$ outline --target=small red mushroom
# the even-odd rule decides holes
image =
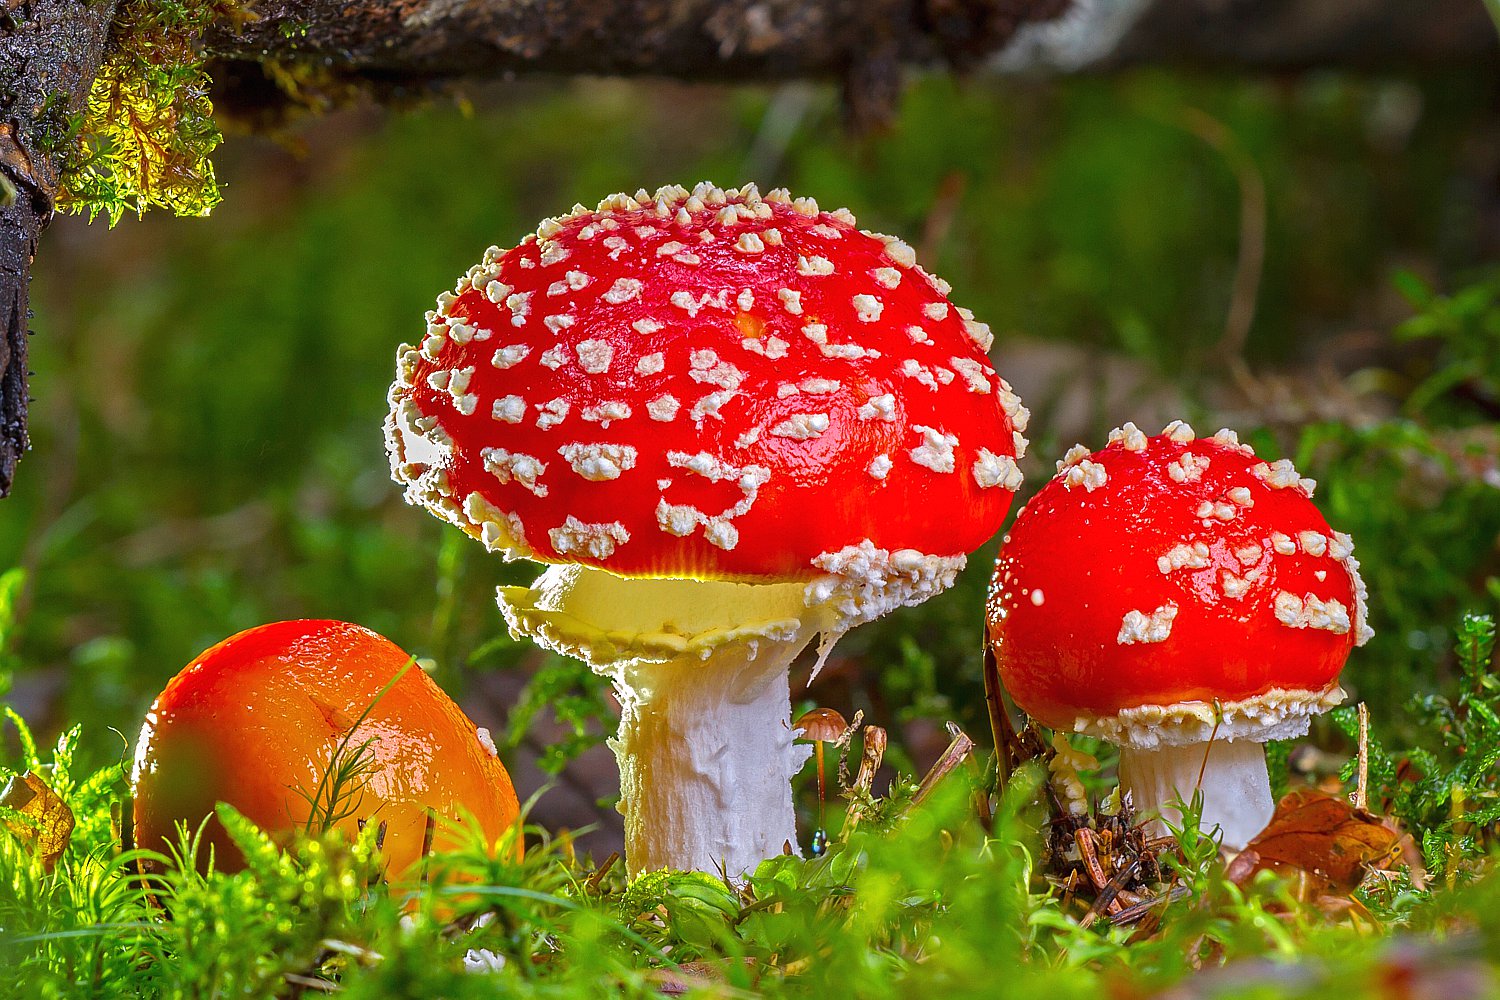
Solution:
[[[173,678],[151,706],[138,740],[133,777],[135,841],[140,847],[164,853],[177,843],[179,823],[194,831],[207,818],[201,862],[206,864],[211,847],[218,868],[237,871],[244,859],[213,813],[216,802],[227,802],[269,833],[284,835],[328,819],[352,838],[361,822],[386,825],[380,848],[391,878],[400,878],[431,848],[455,847],[452,823],[472,817],[491,844],[516,822],[520,810],[511,781],[487,732],[477,728],[400,647],[363,627],[342,622],[306,620],[269,624],[242,632],[205,651]],[[362,746],[369,759],[356,780],[339,791],[329,784],[329,770],[342,747],[345,761],[358,755]]]
[[[1311,716],[1337,705],[1345,697],[1336,680],[1350,651],[1369,637],[1363,587],[1349,536],[1332,530],[1312,502],[1313,481],[1300,477],[1289,461],[1263,462],[1228,429],[1201,440],[1179,420],[1153,438],[1127,423],[1100,452],[1077,446],[1058,464],[1058,474],[1023,508],[1001,548],[987,605],[990,638],[1005,686],[1020,707],[1053,729],[1101,737],[1121,746],[1120,780],[1139,809],[1171,815],[1170,802],[1190,799],[1202,776],[1204,829],[1220,828],[1225,845],[1240,848],[1269,821],[1273,807],[1261,743],[1304,734]]]
[[[408,497],[505,556],[555,564],[530,588],[503,588],[500,602],[513,631],[585,660],[614,679],[625,707],[618,744],[630,866],[744,870],[796,840],[788,786],[794,763],[786,664],[817,634],[829,641],[852,626],[947,588],[968,554],[997,530],[1018,484],[1026,411],[988,360],[990,330],[947,299],[948,285],[922,270],[901,240],[859,230],[848,211],[824,212],[810,199],[701,185],[616,196],[545,223],[512,250],[493,249],[437,302],[421,344],[401,349],[386,433],[394,474]]]

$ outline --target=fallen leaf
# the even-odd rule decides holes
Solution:
[[[1245,884],[1259,871],[1268,870],[1297,877],[1298,896],[1310,901],[1331,893],[1348,895],[1357,888],[1371,869],[1386,869],[1401,856],[1400,833],[1389,821],[1349,803],[1344,797],[1311,788],[1298,788],[1281,799],[1270,823],[1229,866],[1228,877],[1237,884]]]
[[[727,985],[732,959],[716,961],[686,962],[674,969],[658,969],[648,973],[648,978],[656,984],[658,992],[667,996],[677,996],[696,991],[709,996],[730,994]],[[741,961],[745,968],[749,970],[752,982],[760,980],[757,960],[747,957]]]
[[[38,777],[29,771],[11,779],[0,792],[0,822],[19,842],[33,851],[49,872],[67,848],[75,823],[71,808]]]

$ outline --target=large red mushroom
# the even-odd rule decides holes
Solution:
[[[1026,712],[1054,729],[1100,737],[1121,747],[1120,782],[1139,809],[1172,817],[1174,800],[1188,801],[1200,787],[1204,796],[1203,829],[1219,828],[1225,845],[1239,849],[1267,824],[1273,808],[1262,743],[1304,734],[1311,716],[1337,705],[1345,696],[1336,679],[1351,650],[1368,639],[1364,589],[1349,536],[1332,530],[1312,501],[1314,481],[1300,477],[1289,461],[1263,462],[1228,429],[1202,440],[1178,420],[1153,438],[1126,423],[1098,453],[1077,445],[1058,465],[1058,474],[1023,508],[1002,545],[988,600],[989,635],[1006,689]]]
[[[501,588],[500,603],[513,632],[585,661],[614,680],[623,708],[617,748],[630,868],[637,871],[668,866],[739,874],[796,841],[788,781],[805,758],[790,729],[788,663],[816,636],[823,652],[847,629],[950,587],[966,556],[997,530],[1018,484],[1026,412],[988,361],[989,329],[948,301],[948,285],[917,267],[912,250],[898,239],[862,231],[847,210],[823,211],[810,199],[701,185],[617,196],[544,223],[512,250],[493,249],[437,302],[421,345],[402,347],[386,433],[395,477],[417,503],[504,555],[552,564],[530,588]]]

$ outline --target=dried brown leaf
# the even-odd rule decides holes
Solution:
[[[45,869],[50,871],[67,848],[75,823],[73,814],[67,804],[36,775],[29,771],[12,778],[0,792],[0,806],[6,811],[0,814],[0,823],[21,843],[32,850],[41,861]]]
[[[1391,822],[1351,804],[1346,798],[1311,788],[1300,788],[1282,798],[1270,823],[1229,866],[1228,877],[1237,884],[1245,884],[1259,871],[1268,870],[1296,877],[1299,897],[1311,901],[1330,894],[1347,896],[1355,890],[1371,869],[1386,869],[1401,856],[1400,833]]]
[[[673,969],[658,969],[649,974],[648,978],[656,984],[658,992],[667,996],[679,996],[692,991],[699,991],[710,996],[718,994],[728,995],[730,991],[727,985],[732,959],[715,961],[685,962]],[[742,965],[750,971],[752,980],[758,980],[760,971],[755,959],[745,958]]]

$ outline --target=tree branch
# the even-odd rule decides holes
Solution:
[[[1153,0],[1108,60],[1110,65],[1170,61],[1178,64],[1211,68],[1237,66],[1259,70],[1290,71],[1332,67],[1387,71],[1399,66],[1474,64],[1493,64],[1497,53],[1497,31],[1486,10],[1487,0],[1261,0],[1209,4],[1202,0]]]
[[[31,266],[40,232],[50,220],[56,196],[60,166],[56,153],[65,146],[68,115],[82,106],[104,54],[117,0],[28,0],[20,3],[0,0],[0,329],[0,496],[8,495],[18,460],[29,444],[26,423],[28,401],[27,340],[29,333],[28,291]]]
[[[235,33],[225,25],[207,38],[211,52],[229,58],[260,61],[267,57],[331,59],[336,67],[376,80],[385,77],[438,80],[542,71],[555,74],[658,75],[706,81],[840,75],[888,38],[902,61],[942,59],[953,64],[999,49],[1023,23],[1055,17],[1068,7],[1068,0],[614,0],[543,0],[531,3],[485,0],[457,4],[446,0],[265,0],[254,8],[258,18]]]
[[[375,87],[378,96],[445,84],[460,79],[528,73],[657,76],[704,81],[765,80],[818,77],[843,81],[847,110],[858,128],[881,124],[895,112],[903,64],[924,63],[963,69],[1000,50],[1024,25],[1058,18],[1075,0],[540,0],[530,3],[495,0],[263,0],[256,7],[257,20],[241,26],[219,25],[206,38],[207,48],[225,67],[214,76],[237,84],[219,97],[250,113],[275,102],[255,64],[271,61],[312,68],[341,82]]]
[[[345,81],[404,89],[460,79],[530,73],[666,76],[685,79],[731,81],[819,77],[843,80],[850,103],[889,104],[900,64],[926,64],[961,69],[986,62],[1004,71],[1076,70],[1148,63],[1286,70],[1333,66],[1368,68],[1493,60],[1497,40],[1482,0],[1337,0],[1071,0],[532,0],[260,0],[257,20],[239,27],[220,25],[207,38],[211,52],[244,70],[267,60],[320,67]]]

